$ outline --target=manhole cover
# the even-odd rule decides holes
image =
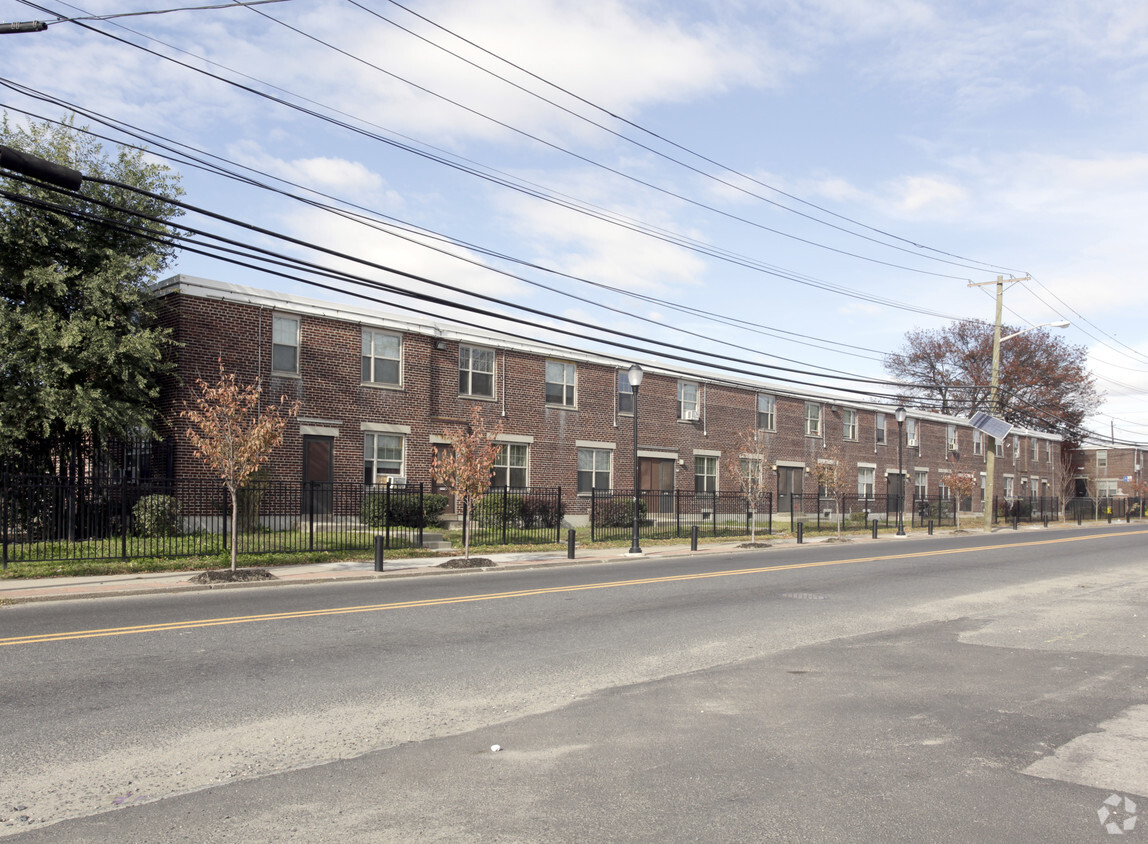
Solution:
[[[825,600],[826,596],[815,593],[807,592],[794,592],[790,593],[782,593],[780,597],[798,600]]]

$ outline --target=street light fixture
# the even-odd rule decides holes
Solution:
[[[905,479],[903,471],[903,429],[907,413],[904,406],[899,406],[895,412],[895,418],[899,426],[898,443],[898,474],[899,482],[897,526],[896,536],[905,537],[903,522],[903,504],[905,492]]]
[[[639,541],[639,532],[640,474],[638,458],[638,402],[639,390],[644,374],[642,368],[634,363],[627,372],[633,398],[633,465],[634,471],[633,496],[632,544],[629,554],[643,554]]]

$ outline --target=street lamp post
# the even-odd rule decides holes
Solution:
[[[642,554],[639,539],[640,472],[638,458],[638,402],[639,390],[644,374],[642,369],[638,364],[633,364],[628,371],[628,377],[633,397],[633,499],[632,544],[629,554]]]
[[[903,524],[903,504],[905,492],[905,479],[903,471],[903,429],[907,413],[904,406],[899,406],[895,412],[895,418],[899,426],[898,441],[898,471],[899,485],[897,527],[896,536],[906,536]]]

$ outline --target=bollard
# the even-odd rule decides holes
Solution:
[[[875,518],[872,522],[872,538],[877,540],[878,536],[879,520]]]
[[[697,525],[693,525],[691,529],[691,551],[698,551],[698,541],[699,531]]]
[[[932,536],[934,532],[934,523],[932,519],[929,519],[927,527],[927,535]]]
[[[1107,510],[1107,523],[1110,525],[1112,522],[1112,511],[1110,507]]]
[[[1048,521],[1049,521],[1047,512],[1045,512],[1043,518],[1043,526],[1044,528],[1048,528]]]
[[[1013,518],[1013,522],[1012,526],[1013,530],[1018,530],[1019,522],[1019,513],[1014,512]]]
[[[1081,509],[1077,506],[1077,524],[1078,526],[1082,525],[1082,516]]]
[[[798,522],[797,525],[796,537],[798,545],[803,543],[803,536],[804,522]]]
[[[1126,523],[1130,523],[1131,519],[1131,508],[1127,506],[1126,511]]]
[[[569,529],[567,542],[568,546],[567,551],[567,559],[575,559],[575,541],[576,531],[573,529]]]
[[[374,538],[374,572],[384,572],[384,559],[385,537],[381,534],[377,534]]]

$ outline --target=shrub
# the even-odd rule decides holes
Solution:
[[[612,500],[595,504],[593,518],[595,527],[616,528],[632,526],[634,517],[633,499],[626,500]],[[638,515],[639,521],[644,521],[647,514],[647,503],[643,500],[638,501]]]
[[[476,509],[474,521],[478,526],[491,528],[548,529],[556,529],[560,526],[565,510],[557,499],[546,496],[507,494],[496,492],[484,497]]]
[[[389,523],[392,527],[419,527],[421,523],[425,527],[433,527],[438,525],[442,514],[448,506],[449,500],[446,495],[430,494],[422,495],[422,508],[420,521],[419,495],[411,493],[390,493],[389,513],[387,507],[387,494],[383,492],[372,492],[364,494],[359,517],[366,526],[379,528],[384,527]]]
[[[141,497],[134,507],[132,513],[137,532],[142,536],[150,538],[175,536],[179,534],[181,526],[180,505],[176,498],[170,495],[154,494]]]

